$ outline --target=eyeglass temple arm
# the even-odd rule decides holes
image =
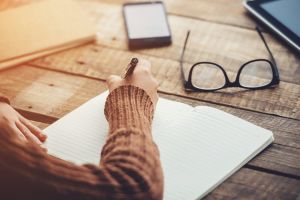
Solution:
[[[275,66],[276,70],[275,68],[276,75],[278,76],[279,79],[279,74],[276,61],[266,41],[260,29],[258,29],[260,28],[256,26],[256,30],[258,33],[266,48],[270,56],[272,62]]]
[[[184,71],[183,62],[184,55],[186,48],[187,43],[189,38],[190,32],[190,30],[188,30],[184,44],[180,59],[180,63],[181,71],[182,79],[184,82],[185,85],[187,82]]]

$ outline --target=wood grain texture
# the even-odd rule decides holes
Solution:
[[[230,0],[232,1],[224,0],[188,0],[184,1],[172,0],[164,0],[165,5],[167,9],[168,14],[183,16],[212,22],[213,23],[218,23],[232,25],[240,27],[253,29],[255,26],[255,24],[247,14],[242,4],[242,0]],[[138,2],[141,0],[102,0],[101,2],[120,5],[126,2]]]
[[[165,92],[195,99],[226,105],[242,108],[255,111],[267,113],[291,118],[300,119],[300,86],[297,84],[289,83],[282,81],[277,88],[271,89],[251,91],[235,90],[229,89],[218,92],[202,93],[191,93],[185,92],[181,78],[179,63],[173,60],[160,58],[121,50],[117,50],[93,45],[90,45],[79,48],[34,61],[32,64],[36,66],[68,72],[105,80],[110,74],[121,74],[125,68],[124,63],[128,63],[132,57],[136,57],[149,59],[152,63],[152,72],[159,82],[159,90]],[[235,73],[228,72],[229,76],[232,77]]]
[[[173,46],[135,51],[128,51],[126,34],[121,10],[124,0],[78,0],[83,8],[89,12],[92,18],[97,25],[97,43],[85,46],[49,56],[24,65],[0,72],[0,91],[11,97],[12,105],[39,127],[44,128],[91,98],[106,90],[104,81],[108,75],[122,73],[128,61],[133,57],[148,58],[153,64],[152,70],[160,85],[160,96],[195,106],[205,105],[215,107],[235,115],[272,131],[275,137],[275,142],[217,188],[204,199],[300,199],[300,85],[300,62],[299,58],[270,35],[264,34],[278,63],[282,82],[278,88],[269,90],[243,92],[234,90],[226,90],[214,93],[186,93],[183,89],[180,77],[178,61],[187,30],[192,30],[185,58],[185,66],[187,70],[195,61],[212,61],[223,65],[232,80],[240,64],[249,60],[259,58],[268,58],[267,53],[257,34],[253,29],[255,24],[247,15],[240,0],[163,0],[166,4],[172,31],[173,41]],[[35,1],[36,0],[2,0],[0,4],[0,10],[7,9]]]
[[[255,27],[254,22],[250,19],[242,5],[241,0],[233,0],[229,1],[225,0],[190,0],[186,1],[170,0],[164,0],[167,10],[168,14],[170,14],[188,17],[194,18],[196,19],[210,21],[214,23],[220,23],[238,26],[240,27],[251,28]],[[0,0],[0,11],[27,4],[38,0]],[[138,2],[141,0],[89,0],[90,3],[99,2],[111,4],[120,5],[126,2]],[[242,16],[237,19],[237,15]],[[80,1],[84,2],[83,0]]]
[[[254,28],[255,24],[249,17],[246,13],[246,11],[243,6],[241,0],[207,0],[203,1],[195,0],[182,1],[174,0],[166,0],[165,2],[168,9],[170,13],[177,15],[185,16],[202,20],[211,21],[209,22],[227,24],[248,28]]]
[[[11,98],[12,105],[29,113],[38,113],[43,115],[47,115],[59,118],[71,111],[89,99],[106,90],[105,84],[103,81],[88,79],[88,78],[48,71],[44,69],[40,69],[24,65],[17,68],[5,71],[0,74],[0,79],[6,80],[0,82],[0,91]],[[299,130],[299,121],[264,114],[254,113],[249,111],[245,112],[242,110],[214,105],[197,101],[192,105],[207,105],[223,109],[238,116],[241,115],[244,119],[248,119],[258,125],[269,129],[275,132],[275,144],[271,147],[264,151],[257,157],[248,164],[254,166],[280,172],[295,177],[300,177],[300,150],[297,146],[300,139]],[[178,101],[185,102],[181,97],[170,96]],[[292,137],[286,137],[286,132],[282,133],[282,129],[294,133],[288,134]],[[19,73],[19,77],[14,75]],[[290,127],[285,129],[283,127]],[[187,101],[191,101],[189,98]],[[279,138],[277,141],[277,135]]]
[[[211,106],[224,111],[241,118],[246,120],[258,126],[260,126],[272,131],[274,135],[275,139],[274,143],[289,147],[296,148],[300,148],[300,121],[298,120],[282,118],[283,117],[274,116],[263,113],[259,113],[245,110],[241,109],[238,109],[226,106],[223,106],[216,104],[209,103],[201,101],[196,101],[192,99],[179,97],[180,96],[161,93],[160,96],[171,100],[181,102],[190,105],[194,107],[199,106]]]
[[[180,56],[187,31],[191,30],[190,39],[187,48],[185,59],[187,63],[192,64],[199,61],[212,61],[224,66],[226,70],[236,72],[241,65],[247,61],[259,58],[268,58],[269,56],[261,40],[256,31],[250,30],[219,24],[177,16],[170,15],[169,19],[172,32],[173,44],[168,47],[148,49],[135,51],[137,53],[159,57],[178,61]],[[97,26],[97,31],[98,45],[119,49],[128,50],[124,21],[122,14],[122,6],[117,4],[109,4],[91,1],[87,1],[81,4],[91,15]],[[276,41],[273,37],[268,34],[264,34],[269,45],[275,57],[278,64],[282,80],[294,83],[300,83],[300,58],[293,54],[286,48]]]
[[[243,168],[240,170],[217,188],[204,199],[209,200],[228,200],[237,199],[241,200],[248,199],[256,199],[273,200],[286,199],[297,200],[300,198],[299,189],[300,185],[300,181],[298,180],[274,175],[248,169]]]
[[[106,86],[101,82],[89,79],[82,79],[71,76],[66,76],[65,74],[55,73],[44,70],[37,70],[26,65],[19,67],[0,73],[0,77],[1,92],[7,95],[7,97],[11,99],[11,103],[18,109],[25,110],[29,113],[39,113],[50,117],[59,118],[94,96],[104,91]]]
[[[156,56],[178,60],[185,36],[187,30],[192,29],[192,34],[187,50],[186,59],[190,64],[200,60],[210,60],[224,65],[226,69],[236,71],[239,65],[250,59],[259,58],[267,58],[268,54],[256,32],[252,30],[244,30],[240,28],[219,24],[179,16],[169,15],[173,37],[173,45],[169,47],[156,49],[138,51],[138,52]],[[96,22],[98,31],[98,43],[109,47],[127,49],[125,29],[121,9],[122,0],[102,1],[88,0],[90,1],[79,1],[84,9],[91,14],[91,18]],[[267,34],[267,39],[279,65],[282,80],[289,82],[300,83],[300,60],[288,50]],[[179,9],[186,10],[182,8],[190,7],[194,8],[198,6],[209,11],[209,8],[219,9],[218,7],[225,9],[236,9],[236,7],[240,7],[240,3],[236,0],[228,2],[210,1],[207,0],[203,1],[189,0],[189,4],[185,1],[171,0],[169,5],[178,4]],[[15,0],[13,1],[5,1],[1,4],[5,6],[20,4],[24,4],[24,2],[32,2],[35,0]],[[235,20],[241,20],[240,14],[237,15],[238,12],[233,12]],[[218,12],[218,15],[214,14],[212,15],[222,17],[225,21],[227,16],[220,14],[223,12]]]
[[[179,95],[188,96],[212,102],[218,102],[225,105],[229,105],[287,117],[299,119],[300,114],[299,109],[299,94],[300,90],[298,84],[300,80],[299,66],[300,60],[276,42],[271,42],[271,46],[277,56],[282,80],[287,83],[282,82],[279,88],[272,90],[266,90],[254,92],[234,93],[226,91],[225,92],[205,94],[188,94],[183,91],[182,85],[180,79],[178,59],[179,57],[186,30],[193,26],[193,35],[200,35],[203,37],[191,37],[188,47],[185,59],[189,61],[186,65],[187,69],[194,62],[201,60],[213,61],[222,64],[229,73],[232,80],[238,68],[245,61],[256,58],[267,56],[264,48],[256,32],[251,30],[246,30],[233,27],[174,16],[170,17],[173,33],[174,41],[172,46],[163,48],[155,49],[143,50],[132,52],[127,51],[125,31],[121,14],[121,6],[117,4],[109,4],[90,1],[81,4],[85,9],[92,13],[93,19],[97,22],[99,30],[98,35],[98,42],[99,46],[95,45],[88,46],[69,51],[34,62],[35,65],[62,70],[92,77],[100,77],[104,80],[110,73],[120,74],[122,69],[115,67],[123,65],[133,56],[145,57],[153,61],[154,71],[161,84],[160,89],[165,92],[174,93]]]
[[[185,33],[189,26],[195,28],[195,33],[201,35],[205,35],[205,37],[199,37],[191,38],[190,45],[186,52],[187,67],[199,60],[205,60],[217,62],[223,65],[230,73],[229,74],[232,80],[239,66],[248,59],[254,58],[258,55],[263,55],[265,50],[260,40],[255,32],[251,30],[246,30],[233,27],[174,16],[170,19],[173,28],[174,42],[170,47],[132,52],[124,51],[127,49],[123,22],[121,14],[121,6],[118,4],[109,4],[92,1],[82,2],[82,6],[91,13],[99,28],[98,37],[98,42],[102,46],[88,46],[69,51],[54,56],[46,57],[46,63],[44,59],[34,62],[35,65],[69,71],[88,76],[106,78],[108,74],[113,73],[121,74],[121,71],[112,69],[111,66],[115,66],[127,63],[131,56],[136,56],[149,58],[153,63],[155,73],[161,84],[160,90],[171,93],[175,93],[179,95],[188,96],[212,102],[218,102],[221,104],[235,106],[247,109],[293,118],[299,119],[300,114],[299,109],[299,86],[292,84],[281,83],[280,87],[274,90],[267,90],[252,92],[236,93],[228,92],[197,94],[189,94],[184,92],[180,80],[178,59],[181,51],[182,42],[178,43],[176,37],[184,38]],[[299,59],[295,57],[275,42],[274,45],[279,49],[278,54],[280,54],[279,65],[284,63],[289,65],[280,68],[281,75],[283,82],[297,83],[300,81],[299,64]],[[248,51],[250,46],[256,51]],[[116,54],[119,60],[115,60]],[[103,45],[109,47],[104,49]],[[245,42],[245,38],[250,40]]]

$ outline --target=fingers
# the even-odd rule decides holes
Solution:
[[[9,134],[13,135],[17,135],[17,136],[20,140],[25,142],[26,141],[27,141],[26,137],[25,137],[21,131],[20,131],[16,125],[17,124],[10,124],[6,130]]]
[[[37,144],[42,145],[41,141],[34,135],[31,132],[22,122],[18,121],[16,123],[17,128],[18,128],[22,133],[26,138],[29,141],[33,142]]]
[[[107,84],[107,86],[110,92],[116,88],[122,85],[124,81],[120,76],[112,75],[108,77],[106,82]]]
[[[39,138],[33,134],[27,126],[20,121],[16,121],[16,123],[15,125],[17,130],[15,131],[19,131],[19,134],[23,135],[24,138],[25,136],[25,140],[28,141],[32,142],[36,144],[40,145],[41,148],[46,152],[47,152],[47,148],[45,148]],[[31,129],[34,128],[36,132],[37,131],[36,129],[40,130],[38,128],[34,126],[28,121],[26,123],[31,125]],[[44,142],[46,138],[46,136],[43,134],[41,134],[45,136],[41,136],[41,137],[45,137]],[[24,121],[27,119],[23,118],[23,122]]]
[[[113,76],[108,77],[107,81],[107,85],[110,92],[120,86],[125,85],[133,85],[142,89],[146,91],[146,92],[151,98],[154,105],[156,105],[158,98],[157,90],[158,88],[158,83],[154,76],[152,75],[151,70],[151,64],[148,60],[140,59],[139,60],[138,64],[134,70],[132,75],[129,76],[125,79],[123,79],[119,76],[111,75]]]
[[[41,142],[45,142],[45,141],[47,138],[48,137],[44,134],[43,134],[42,130],[41,130],[37,127],[31,123],[26,119],[22,116],[20,114],[20,121],[28,128],[30,132],[38,138]]]
[[[137,66],[136,67],[134,71],[134,74],[138,74],[142,73],[147,74],[151,74],[151,64],[148,60],[140,59]]]
[[[5,105],[0,105],[0,129],[5,131],[3,132],[7,134],[7,137],[12,137],[13,139],[18,138],[20,141],[25,142],[33,142],[33,143],[41,145],[41,141],[45,141],[46,137],[40,130],[23,117],[9,105],[7,104],[3,104]],[[41,147],[44,149],[46,148]]]

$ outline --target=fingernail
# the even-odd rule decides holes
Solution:
[[[41,134],[41,138],[42,142],[45,142],[47,138],[47,135]]]

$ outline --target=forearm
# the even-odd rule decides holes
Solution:
[[[108,99],[105,110],[110,126],[110,132],[106,144],[103,149],[100,165],[98,166],[91,165],[79,166],[48,155],[44,152],[36,145],[31,143],[26,144],[19,141],[15,138],[0,137],[0,152],[1,194],[33,199],[162,199],[163,178],[157,149],[151,138],[151,124],[153,112],[153,108],[148,96],[140,89],[133,87],[128,87],[133,89],[130,94],[121,97],[116,105],[113,99],[118,98],[120,93],[126,91],[126,88],[121,88],[113,92]],[[134,91],[140,94],[138,98],[130,98],[135,95]],[[108,113],[114,113],[118,115],[114,116]],[[134,109],[134,113],[127,112]]]
[[[163,185],[163,179],[158,150],[152,139],[151,127],[154,109],[150,97],[146,94],[144,90],[131,86],[123,86],[111,92],[107,100],[105,108],[105,114],[109,123],[109,136],[107,142],[102,151],[101,161],[101,165],[108,165],[110,169],[118,170],[117,176],[115,176],[115,180],[121,184],[124,192],[134,194],[140,193],[141,195],[145,195],[146,199],[162,199]],[[142,197],[137,199],[143,199]]]

